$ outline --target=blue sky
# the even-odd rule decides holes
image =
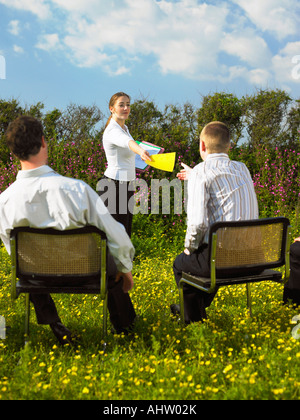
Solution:
[[[255,92],[256,88],[284,89],[294,98],[300,97],[300,2],[296,0],[234,0],[228,1],[206,0],[0,0],[0,99],[18,99],[22,105],[30,105],[40,101],[45,104],[45,110],[64,109],[71,102],[82,105],[96,104],[106,114],[109,99],[116,91],[126,91],[134,100],[144,98],[154,101],[161,109],[166,104],[182,104],[188,101],[199,107],[202,95],[223,91],[241,96]]]

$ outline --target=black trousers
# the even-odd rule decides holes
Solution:
[[[208,246],[205,244],[200,246],[198,250],[189,255],[182,253],[178,255],[174,262],[173,267],[174,274],[176,282],[178,286],[183,271],[184,272],[197,276],[210,277],[210,271],[208,255]],[[183,288],[185,321],[187,323],[201,321],[206,318],[206,309],[212,302],[216,294],[218,289],[213,293],[209,294],[188,285],[184,284]]]
[[[293,304],[300,305],[300,242],[296,241],[291,245],[290,250],[290,267],[291,269],[290,274],[290,278],[284,288],[283,299],[284,303],[291,301]]]
[[[135,311],[128,293],[124,293],[122,288],[123,280],[122,280],[117,283],[115,281],[117,270],[115,263],[111,255],[109,253],[107,266],[108,276],[108,308],[110,315],[110,319],[113,326],[117,333],[121,332],[125,329],[132,325],[136,317]],[[54,302],[52,298],[49,294],[31,294],[30,297],[35,309],[37,320],[39,324],[49,324],[61,321]]]
[[[104,176],[98,181],[97,191],[98,195],[102,198],[104,203],[110,212],[113,217],[124,226],[129,237],[131,237],[133,216],[134,200],[133,202],[134,191],[132,191],[130,187],[131,183],[126,181],[119,181],[108,178]]]

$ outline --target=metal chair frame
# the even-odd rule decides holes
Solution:
[[[251,283],[266,281],[272,281],[280,283],[286,283],[290,275],[289,250],[290,250],[291,230],[289,219],[282,217],[275,217],[273,218],[268,218],[244,221],[230,222],[218,222],[213,224],[210,229],[209,238],[209,251],[210,277],[198,277],[188,273],[183,272],[181,280],[179,282],[179,295],[181,316],[181,321],[184,325],[184,302],[183,285],[187,284],[209,294],[213,293],[217,287],[239,284],[246,284],[247,300],[247,305],[250,316],[252,316],[251,295]],[[218,277],[218,272],[217,245],[218,241],[217,230],[224,228],[249,227],[249,228],[274,224],[276,223],[282,224],[282,234],[280,252],[280,256],[277,261],[229,267],[222,270],[222,277]],[[285,276],[283,281],[281,272],[272,269],[285,266]],[[253,274],[254,269],[256,273],[261,269],[261,273]],[[243,270],[243,274],[239,274],[239,270]],[[235,274],[230,274],[234,268]],[[249,274],[245,273],[246,269]]]
[[[29,343],[30,300],[30,293],[69,294],[99,294],[103,304],[103,333],[104,347],[106,346],[107,332],[107,303],[108,299],[107,290],[107,241],[104,233],[95,227],[91,226],[87,226],[80,228],[61,231],[51,228],[41,229],[26,227],[19,227],[12,230],[10,239],[11,249],[12,276],[11,289],[11,296],[14,301],[23,293],[25,294],[25,344]],[[60,275],[59,273],[48,275],[44,275],[32,273],[25,273],[20,269],[19,258],[19,242],[18,238],[20,233],[39,235],[54,235],[61,238],[68,236],[87,234],[90,235],[94,234],[99,235],[100,251],[100,268],[97,273],[87,274],[66,274]],[[53,249],[53,253],[59,256],[60,249]],[[68,284],[71,280],[77,285]],[[30,281],[34,279],[34,284]],[[83,284],[86,280],[87,284]]]

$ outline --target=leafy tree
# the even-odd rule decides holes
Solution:
[[[56,138],[58,129],[57,124],[62,115],[62,112],[56,108],[52,111],[46,113],[43,118],[44,133],[45,137],[48,141],[52,138]]]
[[[236,97],[235,95],[222,92],[211,95],[203,96],[202,105],[198,112],[198,131],[201,132],[205,125],[212,121],[219,121],[225,123],[229,128],[231,136],[232,145],[236,146],[238,142],[242,137],[243,133],[243,125],[244,101]]]
[[[161,124],[163,116],[154,103],[141,99],[143,100],[138,100],[133,103],[132,102],[130,116],[128,120],[127,125],[131,134],[135,140],[141,140],[148,141],[153,143],[154,141],[155,135]]]
[[[76,143],[79,143],[96,135],[97,125],[103,119],[103,115],[99,108],[95,105],[87,106],[77,105],[72,103],[67,106],[65,111],[61,113],[57,110],[53,111],[49,118],[51,122],[50,129],[52,126],[52,134],[55,128],[57,140],[65,140],[72,141]]]
[[[244,116],[246,129],[248,134],[248,140],[253,148],[262,143],[266,146],[275,146],[280,147],[288,141],[289,137],[287,131],[286,118],[288,114],[288,110],[292,100],[290,96],[285,92],[281,90],[260,90],[254,95],[245,97],[245,112]]]
[[[18,117],[22,115],[31,115],[37,118],[42,118],[42,110],[45,106],[40,102],[34,105],[22,107],[17,99],[12,99],[9,101],[0,99],[0,154],[1,162],[4,166],[9,160],[10,156],[10,152],[6,145],[5,136],[4,136],[9,124]]]
[[[24,111],[17,100],[15,99],[10,100],[12,101],[1,100],[0,98],[0,135],[2,136],[6,131],[10,122],[17,118],[18,116],[22,115]]]

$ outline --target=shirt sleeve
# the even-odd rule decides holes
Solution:
[[[109,126],[109,130],[105,133],[104,134],[103,138],[106,143],[112,145],[117,146],[123,148],[129,148],[129,142],[134,139],[133,138],[127,130],[127,134],[126,132],[121,129],[123,128],[114,125],[113,128]]]
[[[102,200],[94,190],[87,185],[87,198],[88,206],[86,207],[86,223],[95,226],[106,234],[108,246],[110,252],[114,259],[118,269],[118,271],[126,273],[132,271],[133,264],[132,263],[135,251],[131,241],[123,225],[119,223],[112,217]]]
[[[209,227],[207,208],[207,204],[209,197],[205,177],[204,171],[197,171],[195,168],[191,173],[190,178],[188,181],[188,193],[187,216],[187,228],[185,240],[185,247],[191,252],[195,251],[203,241],[205,235]]]

